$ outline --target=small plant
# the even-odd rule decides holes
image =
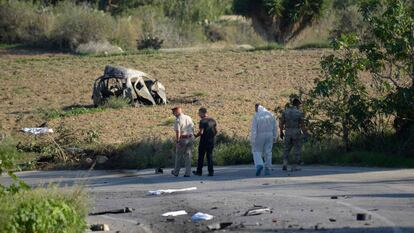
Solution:
[[[139,50],[148,49],[152,49],[156,50],[160,49],[164,41],[164,40],[161,39],[157,37],[149,35],[146,36],[138,40],[137,41],[137,49]]]
[[[105,108],[118,109],[125,108],[130,106],[130,104],[129,100],[121,97],[110,97],[112,98],[107,99],[103,105],[102,107]]]
[[[98,143],[99,141],[99,139],[100,135],[98,131],[94,130],[90,130],[86,132],[86,142],[91,143]]]

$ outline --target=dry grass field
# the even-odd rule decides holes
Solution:
[[[80,141],[84,140],[88,131],[92,130],[99,135],[99,142],[107,144],[119,143],[141,139],[159,137],[165,139],[173,136],[172,125],[173,119],[169,110],[172,105],[182,105],[187,114],[198,120],[197,111],[200,106],[208,107],[211,115],[218,120],[220,131],[242,137],[247,137],[255,103],[261,103],[266,107],[273,110],[275,106],[283,106],[289,95],[299,88],[309,88],[319,75],[319,62],[321,57],[330,52],[326,50],[283,50],[261,51],[233,51],[229,50],[213,51],[155,53],[112,56],[77,56],[58,54],[35,54],[19,53],[2,50],[0,54],[0,130],[16,139],[24,136],[17,131],[22,127],[36,127],[44,122],[39,110],[67,109],[73,106],[88,106],[92,105],[91,92],[93,80],[102,74],[106,64],[113,64],[141,70],[160,80],[167,87],[167,93],[171,103],[166,106],[115,109],[51,119],[48,123],[49,127],[56,128],[62,126],[76,135]],[[196,99],[200,100],[192,103]]]

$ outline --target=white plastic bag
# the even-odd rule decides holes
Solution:
[[[192,219],[193,222],[197,222],[201,221],[210,220],[214,218],[214,216],[200,212],[197,212],[197,213],[193,215],[191,219]]]

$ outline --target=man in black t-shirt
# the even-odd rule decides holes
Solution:
[[[208,117],[206,108],[203,107],[199,109],[199,115],[201,119],[199,123],[199,132],[194,137],[200,137],[198,160],[197,170],[192,173],[200,176],[202,175],[202,171],[204,160],[204,156],[207,155],[208,168],[209,176],[214,176],[213,161],[213,152],[215,140],[215,136],[217,135],[217,125],[216,121],[212,118]]]

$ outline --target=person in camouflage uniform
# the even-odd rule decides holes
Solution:
[[[288,158],[291,150],[293,149],[293,153],[295,157],[295,162],[292,167],[292,171],[296,171],[300,170],[299,165],[301,162],[301,152],[302,140],[304,136],[307,137],[307,132],[304,126],[304,114],[299,108],[302,102],[297,98],[292,99],[292,107],[288,107],[282,114],[279,126],[280,132],[280,138],[284,140],[283,165],[282,171],[287,171]]]

